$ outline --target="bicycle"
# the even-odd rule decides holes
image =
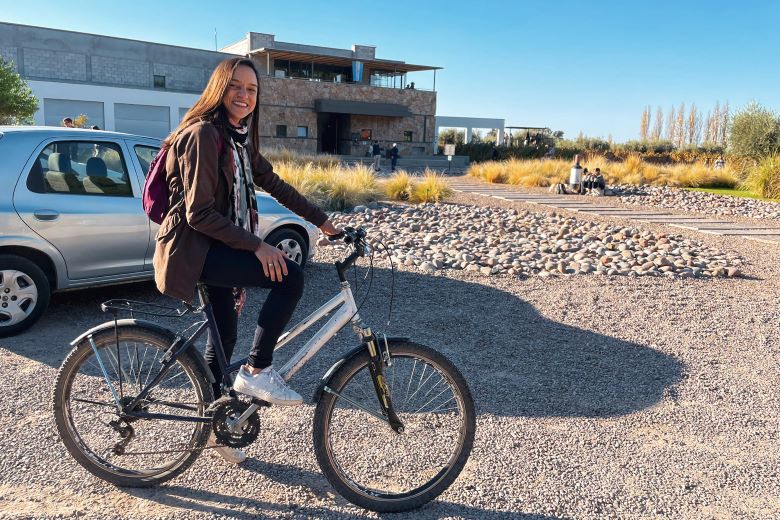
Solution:
[[[212,429],[220,446],[248,447],[260,434],[259,411],[271,404],[233,392],[230,374],[238,370],[246,358],[228,366],[205,288],[198,284],[199,305],[178,308],[127,300],[110,300],[101,305],[102,311],[113,313],[113,319],[87,331],[70,343],[73,347],[60,368],[54,388],[54,414],[59,435],[73,458],[93,475],[119,486],[141,487],[158,485],[179,475],[191,466],[204,449]],[[327,315],[334,314],[279,370],[287,382],[341,329],[350,322],[361,342],[325,372],[315,392],[313,440],[317,462],[332,487],[351,503],[376,512],[395,512],[415,509],[437,497],[458,477],[470,454],[475,436],[475,409],[469,387],[458,369],[439,352],[406,339],[376,334],[363,323],[345,272],[360,257],[372,254],[363,229],[346,228],[340,237],[351,247],[351,254],[335,264],[340,282],[340,292],[280,337],[275,349],[279,349]],[[214,377],[194,343],[207,330],[214,336],[218,363],[222,370],[222,398],[213,400]],[[136,319],[135,314],[181,317],[199,311],[206,318],[177,333],[148,320]],[[130,318],[118,318],[120,312],[130,312]]]

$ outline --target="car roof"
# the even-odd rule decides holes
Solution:
[[[96,130],[81,128],[70,128],[50,126],[6,126],[0,125],[0,135],[5,134],[22,133],[26,134],[37,133],[44,133],[48,135],[65,136],[71,136],[83,138],[85,134],[93,136],[149,139],[151,140],[160,141],[160,139],[155,137],[102,130]]]

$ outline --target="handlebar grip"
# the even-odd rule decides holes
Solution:
[[[329,241],[333,242],[341,239],[344,238],[345,234],[343,231],[335,235],[327,235],[326,237]]]

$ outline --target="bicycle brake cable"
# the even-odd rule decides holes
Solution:
[[[388,318],[385,326],[389,326],[391,321],[392,308],[394,296],[394,263],[391,255],[387,246],[381,239],[377,239],[378,243],[382,245],[388,257],[390,263],[391,271],[391,292],[389,304],[388,309]]]

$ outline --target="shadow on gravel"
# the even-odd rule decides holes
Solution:
[[[390,290],[390,270],[376,269],[371,292],[359,314],[376,330],[403,336],[438,349],[451,358],[461,370],[472,388],[479,412],[505,416],[546,417],[606,417],[631,413],[652,406],[662,398],[664,391],[680,381],[682,366],[676,359],[651,348],[550,320],[539,314],[534,307],[510,292],[467,281],[405,272],[395,272],[393,319],[389,327],[385,327]],[[70,349],[68,342],[85,330],[108,319],[99,309],[100,302],[115,297],[176,303],[159,295],[151,282],[63,293],[54,296],[50,309],[33,329],[16,337],[0,339],[0,347],[56,368]],[[355,337],[348,326],[306,366],[293,382],[302,392],[312,392],[321,376],[342,352],[356,344]],[[300,319],[336,293],[337,281],[332,265],[315,263],[307,267],[306,292],[293,319]],[[241,320],[240,337],[247,339],[236,347],[237,356],[247,347],[254,330],[255,312],[245,310]],[[245,309],[259,309],[267,292],[258,289],[251,293]],[[151,319],[179,330],[194,321],[193,315],[177,322]],[[362,281],[364,269],[358,269],[359,288],[355,299],[360,305],[368,283]],[[280,362],[292,353],[277,353]]]
[[[128,494],[141,499],[155,502],[167,507],[212,515],[223,515],[230,518],[243,519],[257,518],[269,513],[281,513],[294,516],[317,519],[356,518],[355,513],[342,513],[328,508],[284,503],[275,503],[249,498],[236,496],[204,490],[194,490],[190,488],[178,486],[166,486],[152,489],[125,489]],[[405,513],[380,514],[379,518],[414,518],[433,519],[457,517],[493,520],[558,520],[559,517],[490,510],[442,501],[434,501],[419,509]],[[343,499],[336,498],[340,503],[355,508]]]
[[[665,391],[680,381],[682,365],[673,358],[648,347],[552,321],[539,314],[534,307],[512,293],[472,282],[406,272],[395,274],[393,322],[386,327],[387,305],[391,297],[390,270],[376,269],[372,290],[359,313],[376,330],[405,337],[439,349],[455,362],[471,386],[479,413],[511,417],[611,417],[644,409],[659,402]],[[58,367],[70,348],[68,342],[88,328],[108,320],[99,310],[99,302],[116,297],[174,303],[159,295],[151,282],[65,293],[54,296],[50,310],[33,329],[16,337],[0,339],[0,347],[51,367]],[[284,502],[272,503],[172,485],[148,490],[127,490],[133,495],[174,507],[240,517],[242,509],[289,512],[291,507]],[[355,336],[346,328],[301,371],[291,384],[306,397],[311,395],[320,377],[341,354],[356,344]],[[249,463],[246,470],[259,472],[287,486],[308,486],[316,496],[343,504],[342,498],[328,499],[332,492],[322,474],[255,461]],[[332,265],[314,263],[307,268],[306,292],[294,319],[300,319],[332,296],[339,286]],[[453,502],[434,502],[412,516],[510,519],[542,517],[495,511]],[[239,324],[241,341],[235,351],[244,354],[254,333],[255,311],[245,311],[259,308],[266,295],[265,291],[252,291]],[[339,516],[336,511],[299,505],[293,514],[316,518]],[[181,323],[154,320],[180,330],[193,321],[191,316]],[[561,292],[561,306],[572,296],[559,286],[549,289]],[[360,305],[367,284],[361,282],[355,298]],[[276,360],[281,363],[290,353],[280,352]],[[356,270],[360,281],[365,270]],[[468,492],[460,492],[468,503]]]

